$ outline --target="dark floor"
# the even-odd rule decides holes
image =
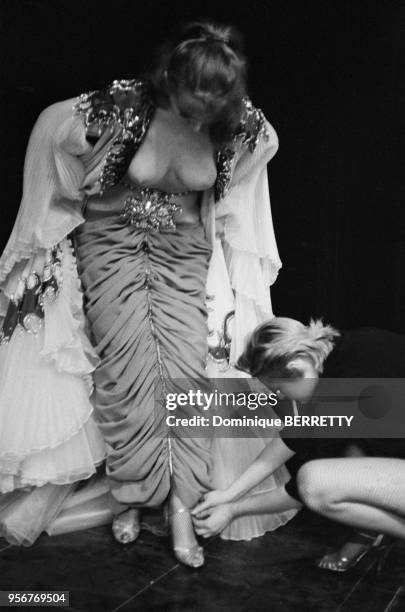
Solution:
[[[169,549],[168,538],[143,531],[136,544],[125,547],[113,541],[108,526],[51,538],[44,534],[32,548],[13,547],[0,540],[0,590],[70,590],[70,610],[98,612],[162,611],[240,612],[262,611],[339,612],[399,612],[405,610],[405,545],[399,542],[394,544],[381,571],[378,571],[378,559],[375,553],[366,556],[350,574],[336,574],[316,569],[311,563],[321,550],[342,540],[348,530],[302,511],[290,524],[273,533],[249,542],[237,543],[215,539],[206,544],[206,565],[197,571],[176,564]]]

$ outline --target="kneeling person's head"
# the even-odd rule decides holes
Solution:
[[[339,332],[329,325],[324,325],[321,320],[311,320],[308,326],[294,319],[283,317],[274,317],[256,328],[249,338],[244,351],[238,361],[238,367],[259,379],[267,386],[277,392],[279,396],[303,402],[307,401],[313,393],[319,376],[322,372],[324,361],[332,350],[334,345],[334,337],[339,336]]]

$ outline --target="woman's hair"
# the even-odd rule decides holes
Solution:
[[[160,48],[149,76],[152,95],[156,103],[166,107],[169,103],[169,96],[182,91],[204,93],[204,102],[213,119],[209,127],[212,140],[218,144],[223,144],[231,139],[240,122],[243,106],[242,100],[246,93],[246,61],[243,53],[241,36],[233,26],[224,26],[210,22],[201,21],[187,24],[181,28],[177,34]]]
[[[242,354],[237,363],[238,368],[248,372],[253,376],[257,376],[263,373],[275,378],[290,378],[298,375],[297,371],[289,367],[289,363],[296,357],[302,357],[309,358],[318,372],[322,374],[324,361],[333,348],[334,338],[340,335],[338,331],[329,325],[324,325],[322,320],[311,320],[308,326],[294,319],[283,317],[276,317],[260,325],[253,331]]]

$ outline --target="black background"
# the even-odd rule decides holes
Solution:
[[[400,116],[404,105],[400,89],[403,78],[403,38],[405,7],[402,2],[379,0],[275,0],[228,2],[113,0],[109,3],[81,0],[0,0],[2,185],[1,230],[3,248],[16,214],[21,194],[24,151],[31,127],[41,109],[51,103],[106,84],[113,79],[138,75],[150,59],[150,50],[176,23],[202,17],[233,23],[243,32],[250,65],[249,92],[256,105],[262,108],[280,136],[280,150],[269,167],[273,216],[283,268],[272,292],[275,314],[304,319],[321,315],[341,328],[372,324],[405,333],[405,220]]]

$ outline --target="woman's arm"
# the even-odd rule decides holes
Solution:
[[[235,500],[242,496],[256,486],[283,464],[295,454],[287,447],[281,438],[276,438],[269,443],[251,465],[246,469],[244,473],[231,484],[228,488],[223,491],[214,491],[207,493],[204,497],[204,501],[196,506],[191,513],[195,516],[199,516],[210,508],[225,503]]]
[[[302,508],[302,504],[287,493],[284,487],[281,487],[265,493],[255,494],[241,500],[230,503],[225,503],[203,513],[205,518],[194,517],[193,521],[196,533],[205,538],[213,536],[222,532],[233,519],[247,515],[252,515],[278,513],[285,512],[289,510]]]
[[[231,503],[232,518],[235,518],[251,514],[258,514],[281,513],[293,509],[298,509],[302,507],[302,503],[289,495],[283,485],[274,490],[258,494],[254,494],[244,499],[235,501]]]

